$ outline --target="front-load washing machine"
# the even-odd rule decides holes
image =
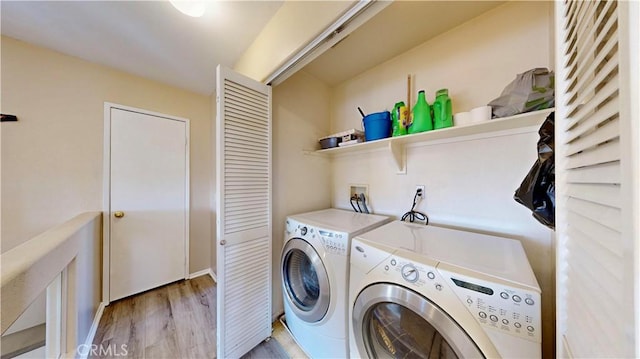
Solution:
[[[432,226],[426,226],[396,221],[354,238],[351,252],[349,306],[351,357],[388,358],[541,358],[541,316],[540,289],[521,244],[516,240]]]
[[[347,313],[349,266],[349,255],[351,238],[389,222],[390,218],[384,216],[358,213],[336,209],[328,209],[289,216],[286,221],[285,240],[281,258],[281,270],[286,322],[289,329],[298,344],[312,358],[344,358],[348,356],[348,324]]]

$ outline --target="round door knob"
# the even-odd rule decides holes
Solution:
[[[125,213],[124,215],[124,212],[120,211],[116,211],[115,213],[114,211],[114,215],[116,218],[120,218],[124,217]]]

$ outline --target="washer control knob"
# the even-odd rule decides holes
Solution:
[[[510,298],[509,297],[509,294],[505,292],[501,292],[500,294],[501,298],[506,299]]]
[[[490,315],[490,319],[492,322],[496,322],[498,321],[498,317],[495,315]]]
[[[397,263],[395,259],[391,259],[390,263],[391,263],[392,266],[395,266]]]
[[[527,326],[527,330],[530,332],[533,332],[534,330],[533,326]]]
[[[306,235],[306,234],[308,230],[306,226],[304,227],[302,227],[300,231],[301,235]]]
[[[435,274],[434,273],[430,271],[430,272],[427,273],[427,277],[430,279],[434,279],[435,278]]]
[[[515,321],[514,326],[517,328],[521,328],[522,325],[520,324],[522,323],[516,322]]]
[[[440,284],[436,284],[435,286],[436,290],[441,291],[442,289],[442,285]]]
[[[512,297],[513,301],[517,303],[521,302],[521,300],[522,300],[520,296],[516,295],[513,295]]]
[[[401,274],[404,279],[409,282],[414,283],[418,280],[419,276],[418,270],[417,269],[414,265],[410,264],[405,264],[401,269]],[[393,265],[393,261],[392,259],[392,263]]]
[[[534,300],[530,298],[526,298],[525,301],[525,303],[529,305],[533,305],[534,304]]]
[[[482,312],[478,312],[480,313],[478,314],[480,318],[485,319],[487,318],[487,314],[486,313],[481,311]]]

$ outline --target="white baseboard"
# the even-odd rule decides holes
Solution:
[[[91,348],[96,333],[103,313],[105,308],[107,304],[106,302],[101,302],[97,310],[93,321],[88,333],[85,341],[83,344],[82,350],[78,350],[78,348],[74,348],[74,353],[67,353],[69,357],[75,357],[79,359],[86,359],[90,352],[89,348]]]
[[[200,276],[207,275],[209,275],[217,284],[217,279],[215,274],[210,267],[206,269],[197,272],[191,273],[188,277],[188,279],[192,279]]]
[[[192,279],[201,276],[209,274],[210,268],[209,268],[202,270],[192,273],[189,274],[187,278],[188,279]]]

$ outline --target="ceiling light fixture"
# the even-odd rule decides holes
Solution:
[[[193,17],[200,17],[204,15],[205,9],[205,1],[195,0],[170,0],[170,3],[178,10],[184,14]]]

